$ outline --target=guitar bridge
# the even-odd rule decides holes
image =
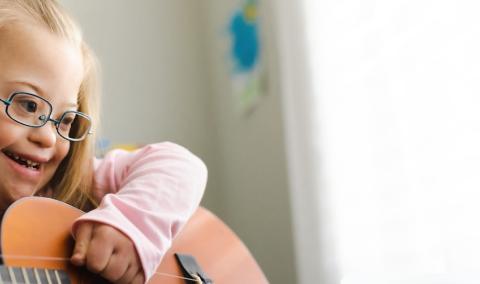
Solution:
[[[190,280],[186,280],[186,284],[187,283],[213,284],[213,282],[200,267],[196,260],[192,255],[175,253],[176,258],[181,267],[185,277],[191,279],[199,279],[199,281]]]

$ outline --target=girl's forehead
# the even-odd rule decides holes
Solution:
[[[59,102],[59,104],[76,102],[79,89],[84,76],[84,72],[82,54],[79,48],[75,47],[67,40],[56,35],[43,26],[26,23],[11,23],[0,28],[0,70],[0,88],[9,82],[23,83],[23,85],[32,87],[34,91],[48,99]]]

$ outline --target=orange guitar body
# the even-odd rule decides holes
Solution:
[[[67,271],[71,283],[96,283],[103,282],[88,273],[71,266],[68,261],[62,260],[70,258],[73,245],[70,230],[72,223],[84,212],[53,199],[34,197],[28,197],[20,200],[11,205],[5,214],[2,222],[1,243],[4,265],[10,267],[34,267]],[[174,253],[190,254],[196,259],[201,268],[214,283],[269,283],[253,257],[245,246],[240,240],[220,219],[204,208],[200,207],[175,240],[157,270],[156,274],[150,280],[147,284],[156,284],[163,283],[170,284],[185,283],[184,276],[175,258]]]

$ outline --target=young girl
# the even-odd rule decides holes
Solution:
[[[72,229],[76,241],[71,261],[75,265],[84,266],[114,283],[143,283],[151,277],[173,239],[198,206],[206,184],[206,169],[203,163],[186,149],[171,143],[163,143],[148,146],[131,153],[116,150],[110,153],[102,160],[93,160],[95,126],[97,122],[97,86],[95,61],[76,26],[70,18],[54,0],[0,0],[0,209],[1,215],[12,202],[26,196],[37,195],[55,198],[89,212],[76,221]]]

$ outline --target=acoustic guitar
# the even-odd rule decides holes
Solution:
[[[27,197],[19,200],[11,205],[7,210],[2,220],[1,243],[4,264],[0,266],[0,283],[62,284],[67,283],[106,283],[105,281],[88,273],[85,269],[79,269],[73,266],[69,262],[73,247],[73,240],[70,233],[71,225],[83,212],[64,203],[52,199],[37,197]],[[262,283],[269,283],[260,268],[246,247],[236,235],[219,219],[206,209],[200,207],[179,234],[174,240],[172,246],[165,255],[154,276],[149,280],[147,284],[156,284],[203,283],[193,281],[201,278],[185,276],[175,257],[175,253],[187,254],[193,257],[201,269],[213,283]]]

